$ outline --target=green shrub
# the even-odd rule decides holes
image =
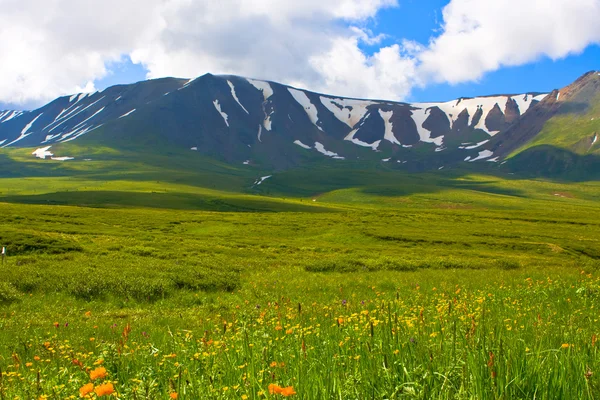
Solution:
[[[9,304],[18,301],[20,298],[20,294],[18,290],[14,286],[9,283],[5,282],[0,282],[0,304]]]

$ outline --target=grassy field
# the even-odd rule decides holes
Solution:
[[[451,171],[441,174],[410,174],[379,164],[351,168],[331,163],[319,168],[274,173],[198,161],[198,169],[163,170],[160,158],[135,169],[136,160],[119,161],[109,173],[92,162],[56,163],[29,160],[25,151],[0,160],[8,166],[22,159],[26,177],[16,174],[0,179],[0,246],[6,246],[8,255],[0,270],[0,399],[50,399],[111,397],[125,399],[468,399],[600,399],[600,362],[597,339],[600,334],[600,182],[571,184]],[[274,175],[259,186],[252,186],[257,177]]]

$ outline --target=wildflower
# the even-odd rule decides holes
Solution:
[[[275,384],[269,384],[268,389],[270,394],[280,394],[282,389],[282,388]]]
[[[84,315],[87,317],[91,317],[91,311],[86,311]]]
[[[107,374],[107,372],[105,368],[103,367],[99,367],[90,372],[90,379],[93,380],[106,378]]]
[[[282,396],[286,397],[291,396],[296,394],[296,393],[292,386],[284,388],[281,391]]]
[[[170,398],[171,399],[177,399],[178,397],[178,393],[176,392],[172,392],[172,394],[171,392],[169,396]]]
[[[53,324],[55,328],[58,328],[60,326],[59,322],[54,322]]]
[[[244,395],[241,396],[241,399],[243,400],[247,400],[248,398],[248,396],[244,394]]]
[[[30,362],[28,362],[24,365],[26,365],[26,367],[31,367],[33,364]]]
[[[40,357],[36,355],[37,356],[35,356],[32,358],[36,361],[39,361],[40,359]]]
[[[295,395],[296,393],[292,386],[286,387],[284,388],[279,386],[275,384],[270,384],[268,387],[270,395],[271,394],[280,394],[285,397],[292,396],[290,395]]]
[[[566,349],[570,347],[571,346],[567,343],[565,343],[561,345],[561,348]]]
[[[83,386],[79,389],[80,397],[85,397],[92,393],[94,389],[94,385],[91,383],[89,383]]]
[[[114,393],[114,388],[113,384],[109,382],[102,385],[96,387],[94,391],[98,397],[101,397],[105,395],[109,395],[113,393]]]

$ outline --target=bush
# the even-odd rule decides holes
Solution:
[[[9,304],[18,301],[20,298],[20,294],[14,286],[6,282],[0,282],[0,304]]]
[[[62,239],[44,236],[18,232],[5,232],[0,234],[0,243],[5,246],[8,256],[42,253],[47,254],[61,254],[71,252],[79,252],[84,249],[76,243]]]

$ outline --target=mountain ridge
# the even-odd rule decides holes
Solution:
[[[395,161],[401,164],[422,159],[421,152],[436,160],[429,164],[439,165],[467,158],[477,161],[489,158],[472,152],[509,126],[544,98],[545,94],[533,93],[462,98],[442,103],[415,103],[349,98],[313,92],[273,82],[235,76],[206,74],[190,80],[172,78],[144,81],[129,85],[116,85],[99,92],[60,97],[38,109],[18,114],[0,114],[0,147],[46,147],[91,137],[111,143],[137,142],[143,145],[173,145],[236,163],[261,164],[278,169],[293,167],[318,156],[338,160],[378,159],[384,162]],[[440,156],[446,151],[454,153],[459,150],[463,153],[458,156]]]

